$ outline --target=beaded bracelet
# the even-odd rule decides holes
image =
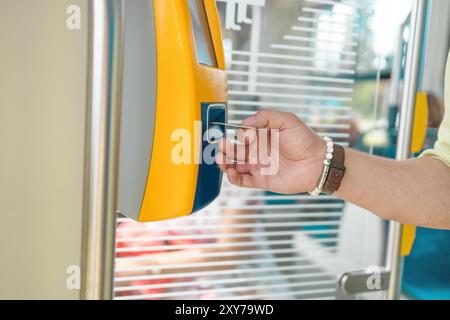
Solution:
[[[324,165],[322,174],[317,186],[311,193],[310,191],[310,195],[314,196],[318,196],[321,195],[329,173],[331,164],[331,160],[333,159],[334,155],[334,143],[332,139],[328,137],[324,137],[324,141],[326,142],[327,149],[327,153],[325,159],[323,163]]]

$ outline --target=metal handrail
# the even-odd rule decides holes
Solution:
[[[117,190],[119,140],[121,111],[122,77],[124,25],[124,13],[123,0],[96,0],[89,2],[89,60],[86,135],[83,211],[83,225],[81,278],[82,282],[81,299],[97,300],[112,299],[113,295],[113,284]]]

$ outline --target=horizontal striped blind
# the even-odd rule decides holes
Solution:
[[[167,222],[139,224],[122,217],[118,218],[115,280],[114,289],[116,299],[334,299],[336,294],[336,276],[328,266],[337,253],[343,202],[328,196],[313,198],[307,195],[284,196],[260,191],[234,188],[225,181],[220,198],[205,210],[192,216]],[[321,135],[326,135],[347,146],[350,138],[353,89],[357,54],[357,20],[359,1],[305,0],[301,1],[251,0],[233,1],[218,0],[222,20],[229,78],[229,113],[231,122],[238,123],[261,108],[269,108],[296,113]],[[265,36],[279,34],[274,42]]]

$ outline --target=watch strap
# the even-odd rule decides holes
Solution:
[[[345,161],[345,149],[341,145],[335,144],[334,148],[334,152],[329,171],[326,181],[323,188],[323,193],[330,195],[334,194],[339,188],[341,184],[346,172]]]

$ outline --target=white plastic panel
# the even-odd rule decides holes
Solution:
[[[76,287],[77,281],[71,282],[75,287],[66,285],[69,275],[79,276],[81,255],[83,185],[87,78],[88,12],[87,1],[70,0],[0,0],[0,7],[0,170],[0,224],[2,228],[0,235],[0,299],[79,299],[80,292]],[[78,15],[80,20],[68,18]]]

